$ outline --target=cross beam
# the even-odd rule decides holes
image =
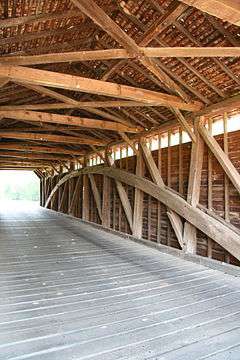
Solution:
[[[107,145],[107,142],[103,140],[91,138],[92,137],[79,137],[57,135],[47,134],[38,133],[22,132],[0,131],[0,138],[4,138],[28,140],[34,140],[48,142],[60,143],[73,144],[79,145],[82,144],[91,145],[89,144],[102,146]]]
[[[193,101],[195,102],[186,103],[178,97],[154,91],[108,82],[76,76],[49,71],[29,68],[3,65],[0,65],[0,77],[4,76],[14,81],[15,80],[32,84],[47,86],[75,91],[95,94],[143,102],[149,104],[154,104],[157,106],[172,106],[184,110],[193,111],[197,111],[201,109],[202,105],[200,102]]]
[[[73,116],[56,114],[50,113],[31,111],[21,110],[13,111],[0,111],[0,118],[9,118],[19,120],[24,120],[34,122],[49,123],[69,125],[82,127],[87,128],[94,128],[102,130],[121,131],[136,133],[144,129],[137,127],[132,127],[117,123],[109,121],[103,120],[98,120],[89,118],[85,118]]]
[[[36,55],[5,56],[0,57],[0,63],[10,65],[28,65],[49,64],[71,62],[96,61],[103,60],[101,61],[111,60],[139,58],[138,54],[135,55],[128,52],[124,49],[117,49],[94,50],[57,53],[52,53]],[[152,47],[139,47],[138,50],[143,56],[154,58],[163,58],[167,57],[172,58],[179,57],[177,58],[216,57],[240,57],[240,47]]]

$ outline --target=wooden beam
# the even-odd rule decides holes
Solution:
[[[140,238],[142,237],[143,217],[143,193],[140,189],[136,188],[135,189],[134,203],[133,222],[133,236]],[[143,155],[141,149],[136,157],[136,175],[140,177],[144,176],[144,170]]]
[[[188,122],[184,117],[181,112],[177,109],[173,108],[171,108],[172,111],[175,115],[178,121],[181,125],[183,129],[184,130],[186,131],[192,141],[192,142],[196,142],[196,137],[191,127]]]
[[[179,97],[149,90],[108,82],[76,76],[43,70],[20,67],[1,65],[0,68],[0,76],[5,76],[10,79],[40,85],[66,89],[74,91],[83,92],[108,96],[131,100],[154,104],[160,106],[172,106],[183,110],[194,111],[201,110],[202,104],[198,102],[184,103]]]
[[[36,154],[23,152],[11,151],[2,151],[0,148],[0,157],[20,158],[31,159],[41,159],[65,161],[71,161],[72,159],[69,155],[69,157],[57,155],[49,154],[43,153],[45,154],[38,153]]]
[[[70,97],[49,89],[42,86],[29,84],[28,82],[24,81],[20,82],[15,80],[15,82],[32,90],[41,94],[41,95],[45,95],[61,101],[66,104],[71,105],[72,108],[79,108],[79,103],[77,100],[73,99]],[[89,106],[87,109],[88,112],[93,113],[95,114],[114,121],[125,124],[125,125],[129,125],[129,121],[128,121],[116,116],[102,110],[96,109],[92,107]]]
[[[68,149],[63,147],[57,146],[52,147],[44,146],[33,145],[19,142],[18,143],[8,142],[10,143],[5,143],[1,141],[0,144],[0,150],[14,150],[22,152],[30,152],[45,153],[62,154],[66,154],[79,156],[85,154],[85,150],[80,150]]]
[[[51,162],[47,162],[42,160],[40,162],[36,160],[32,159],[28,161],[27,159],[23,160],[7,160],[1,159],[0,164],[0,166],[10,166],[12,167],[17,166],[21,166],[19,165],[26,167],[28,166],[33,167],[51,167]]]
[[[216,103],[208,106],[199,111],[196,115],[196,116],[209,115],[214,115],[221,114],[221,116],[224,112],[233,110],[237,109],[240,105],[240,95],[236,95],[232,97]]]
[[[73,62],[108,60],[127,59],[137,58],[139,55],[132,55],[123,49],[117,49],[113,49],[82,51],[70,52],[56,53],[52,53],[37,55],[4,56],[0,57],[0,64],[15,65],[31,65]],[[240,57],[240,47],[152,47],[138,47],[138,51],[144,56],[154,58],[167,58],[165,57],[173,58],[177,57],[181,58],[216,57]]]
[[[126,59],[132,57],[126,50],[122,49],[108,49],[104,50],[79,51],[72,52],[52,53],[37,55],[31,55],[9,56],[4,56],[0,58],[0,63],[4,64],[13,65],[26,65],[49,64],[71,62],[75,62],[103,60],[122,59]]]
[[[194,7],[203,12],[207,13],[211,15],[238,26],[240,26],[240,11],[239,0],[179,0],[182,2],[190,6]]]
[[[72,104],[62,103],[49,103],[33,104],[11,105],[6,105],[0,106],[0,111],[17,110],[43,110],[66,109],[72,109],[77,108],[82,109],[86,108],[87,109],[91,107],[92,108],[109,108],[130,107],[134,107],[155,106],[151,104],[146,104],[142,102],[132,101],[118,100],[120,101],[97,101],[91,100],[93,101],[87,101],[77,102],[77,104],[76,105]]]
[[[199,119],[195,124],[195,131],[196,141],[192,142],[191,157],[189,173],[188,186],[187,198],[187,202],[191,204],[192,206],[197,207],[199,201],[201,184],[201,177],[203,161],[204,147],[204,143],[198,131],[198,121],[203,121],[203,119]],[[197,250],[197,234],[196,227],[187,221],[184,226],[183,238],[183,242],[185,251],[191,253],[195,254]]]
[[[97,185],[93,174],[88,174],[92,190],[93,195],[98,212],[99,217],[101,220],[102,222],[102,210],[101,197],[97,187]]]
[[[183,238],[183,223],[180,216],[173,211],[172,210],[168,210],[167,213],[168,217],[173,229],[177,239],[182,249],[185,250],[185,246]]]
[[[209,134],[208,130],[200,123],[198,127],[198,129],[203,139],[218,161],[221,165],[226,174],[229,178],[237,190],[240,195],[240,175],[239,173],[230,160],[227,154],[223,151],[218,143],[213,136]]]
[[[145,161],[151,176],[153,180],[159,187],[163,187],[165,186],[162,178],[155,162],[152,155],[151,151],[145,142],[142,140],[140,143],[144,157]]]
[[[130,146],[133,151],[134,154],[137,155],[138,155],[138,150],[135,145],[133,141],[123,132],[119,132],[120,135],[126,143]]]
[[[202,58],[223,57],[240,57],[240,47],[154,47],[152,48],[148,47],[146,48],[141,48],[141,51],[143,51],[144,55],[149,57],[156,58],[173,58],[177,57],[178,58],[198,58],[198,57]]]
[[[74,5],[83,13],[89,17],[99,26],[105,31],[120,44],[131,54],[135,55],[135,51],[136,45],[134,41],[103,11],[94,1],[84,0],[78,1],[80,0],[71,0]]]
[[[107,143],[106,141],[92,138],[86,136],[78,137],[66,136],[58,135],[46,134],[22,132],[16,132],[0,131],[0,138],[9,138],[13,139],[30,140],[34,140],[48,142],[60,143],[73,144],[79,145],[81,144],[85,144],[89,145],[90,144],[102,146],[106,145]]]
[[[82,201],[82,216],[83,220],[88,221],[89,221],[90,213],[90,205],[89,200],[90,192],[89,179],[88,175],[83,174],[83,183],[82,192],[83,190],[82,196],[83,200]],[[47,203],[46,201],[45,208]]]
[[[118,181],[125,183],[138,189],[150,195],[158,200],[171,209],[172,209],[182,217],[218,243],[220,245],[226,249],[238,259],[240,259],[240,238],[238,233],[231,229],[222,222],[219,221],[209,215],[198,208],[194,207],[181,197],[166,187],[160,187],[147,179],[128,172],[126,171],[110,167],[102,166],[98,166],[94,167],[90,167],[84,168],[79,171],[75,171],[63,177],[55,187],[48,198],[45,206],[47,206],[54,194],[62,184],[70,178],[78,176],[82,174],[99,174],[106,175]]]
[[[42,166],[36,165],[38,166],[33,165],[35,166],[19,165],[15,165],[13,166],[9,164],[5,164],[7,165],[0,165],[0,170],[18,170],[33,171],[37,169],[35,168],[41,169],[41,170],[46,168],[46,166]]]
[[[141,127],[132,127],[117,123],[104,120],[99,120],[68,115],[64,115],[49,113],[33,111],[23,110],[17,110],[11,111],[0,111],[0,117],[5,118],[35,122],[46,123],[58,124],[62,124],[72,126],[77,126],[87,128],[94,128],[104,130],[130,132],[134,133],[143,130]]]
[[[224,180],[224,217],[227,222],[230,222],[230,212],[229,193],[229,179],[227,175],[225,173]],[[227,113],[224,113],[224,132],[223,136],[224,144],[223,149],[227,156],[228,156],[229,150],[228,130],[228,117]]]
[[[102,225],[105,227],[110,228],[111,223],[110,214],[111,201],[110,197],[112,193],[111,190],[111,180],[109,177],[105,176],[103,176],[103,187],[102,206]]]

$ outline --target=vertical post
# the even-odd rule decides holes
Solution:
[[[43,206],[44,206],[45,203],[44,194],[45,178],[46,177],[42,177],[40,180],[40,205]]]
[[[224,190],[225,208],[225,219],[228,223],[230,221],[229,216],[229,181],[228,177],[225,172],[224,177]],[[228,118],[227,113],[224,113],[224,151],[227,156],[228,154]]]
[[[122,222],[121,224],[122,220],[122,204],[120,201],[118,211],[118,220],[119,228],[118,226],[119,231],[122,231]],[[120,155],[119,164],[119,168],[122,169],[122,147],[120,144]]]
[[[67,211],[68,215],[70,213],[70,209],[72,201],[74,188],[73,187],[74,183],[74,179],[69,179],[68,184],[68,198]],[[74,169],[74,163],[71,162],[70,165],[70,171],[73,171]]]
[[[167,183],[168,187],[171,187],[171,130],[169,130],[168,133],[168,140],[167,157]],[[168,220],[167,227],[167,245],[170,246],[171,246],[171,227],[169,222]]]
[[[229,179],[226,173],[224,173],[224,216],[226,221],[229,222],[230,222],[229,210]],[[224,151],[227,156],[228,156],[229,149],[228,148],[228,117],[227,113],[224,113],[223,121],[224,127],[224,133],[223,137],[224,143]],[[228,264],[230,261],[230,257],[228,253],[227,253],[225,257],[225,260]]]
[[[44,193],[45,203],[48,197],[49,191],[50,178],[51,177],[47,178],[45,182]]]
[[[184,189],[183,188],[183,159],[182,142],[182,130],[183,129],[179,128],[179,160],[179,193],[182,194],[183,194]]]
[[[190,165],[188,186],[187,201],[189,203],[193,206],[196,207],[199,201],[201,181],[201,176],[203,160],[204,143],[198,131],[198,121],[195,121],[195,128],[196,142],[192,141],[191,160]],[[187,252],[195,254],[197,249],[197,232],[196,228],[192,225],[186,221],[184,228],[184,241],[186,253]],[[202,117],[200,120],[201,121],[205,120]]]
[[[110,226],[110,196],[112,195],[111,186],[111,182],[109,178],[105,174],[103,177],[103,190],[102,209],[102,225],[109,228]]]
[[[85,220],[89,221],[90,210],[89,207],[89,188],[89,180],[88,175],[83,175],[83,201],[82,216],[83,220]]]
[[[208,209],[212,210],[212,154],[209,148],[208,149]],[[208,238],[207,250],[207,254],[211,259],[212,255],[212,249],[213,243],[212,239]],[[210,117],[208,120],[208,130],[211,135],[212,133],[212,120]]]
[[[161,243],[161,204],[158,200],[157,213],[158,230],[157,237],[157,242],[160,243]],[[161,147],[161,136],[162,135],[158,134],[158,168],[160,176],[161,176],[161,154],[162,156]]]
[[[142,230],[143,210],[143,192],[135,187],[134,211],[133,218],[133,235],[138,238],[142,238]],[[144,168],[143,157],[141,147],[139,147],[139,151],[137,156],[136,157],[136,175],[141,176],[143,176],[144,172]]]
[[[58,212],[59,210],[59,209],[61,201],[63,189],[63,186],[60,186],[58,190],[58,194],[57,207]],[[63,168],[62,164],[61,166],[60,164],[60,173],[58,179],[58,181],[62,178]]]

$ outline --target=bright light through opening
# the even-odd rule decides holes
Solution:
[[[27,171],[0,170],[0,200],[20,200],[31,201],[35,202],[39,201],[39,192],[40,186],[38,177],[33,172]]]

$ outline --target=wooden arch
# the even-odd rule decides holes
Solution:
[[[233,230],[230,226],[219,221],[208,214],[190,204],[180,196],[172,191],[168,186],[160,187],[149,180],[126,171],[103,165],[99,166],[88,167],[78,170],[72,172],[63,177],[55,186],[51,192],[44,206],[48,207],[49,203],[60,186],[70,179],[85,174],[96,174],[105,175],[116,180],[136,188],[150,195],[178,214],[183,218],[216,242],[228,251],[240,261],[240,237],[238,233]]]

